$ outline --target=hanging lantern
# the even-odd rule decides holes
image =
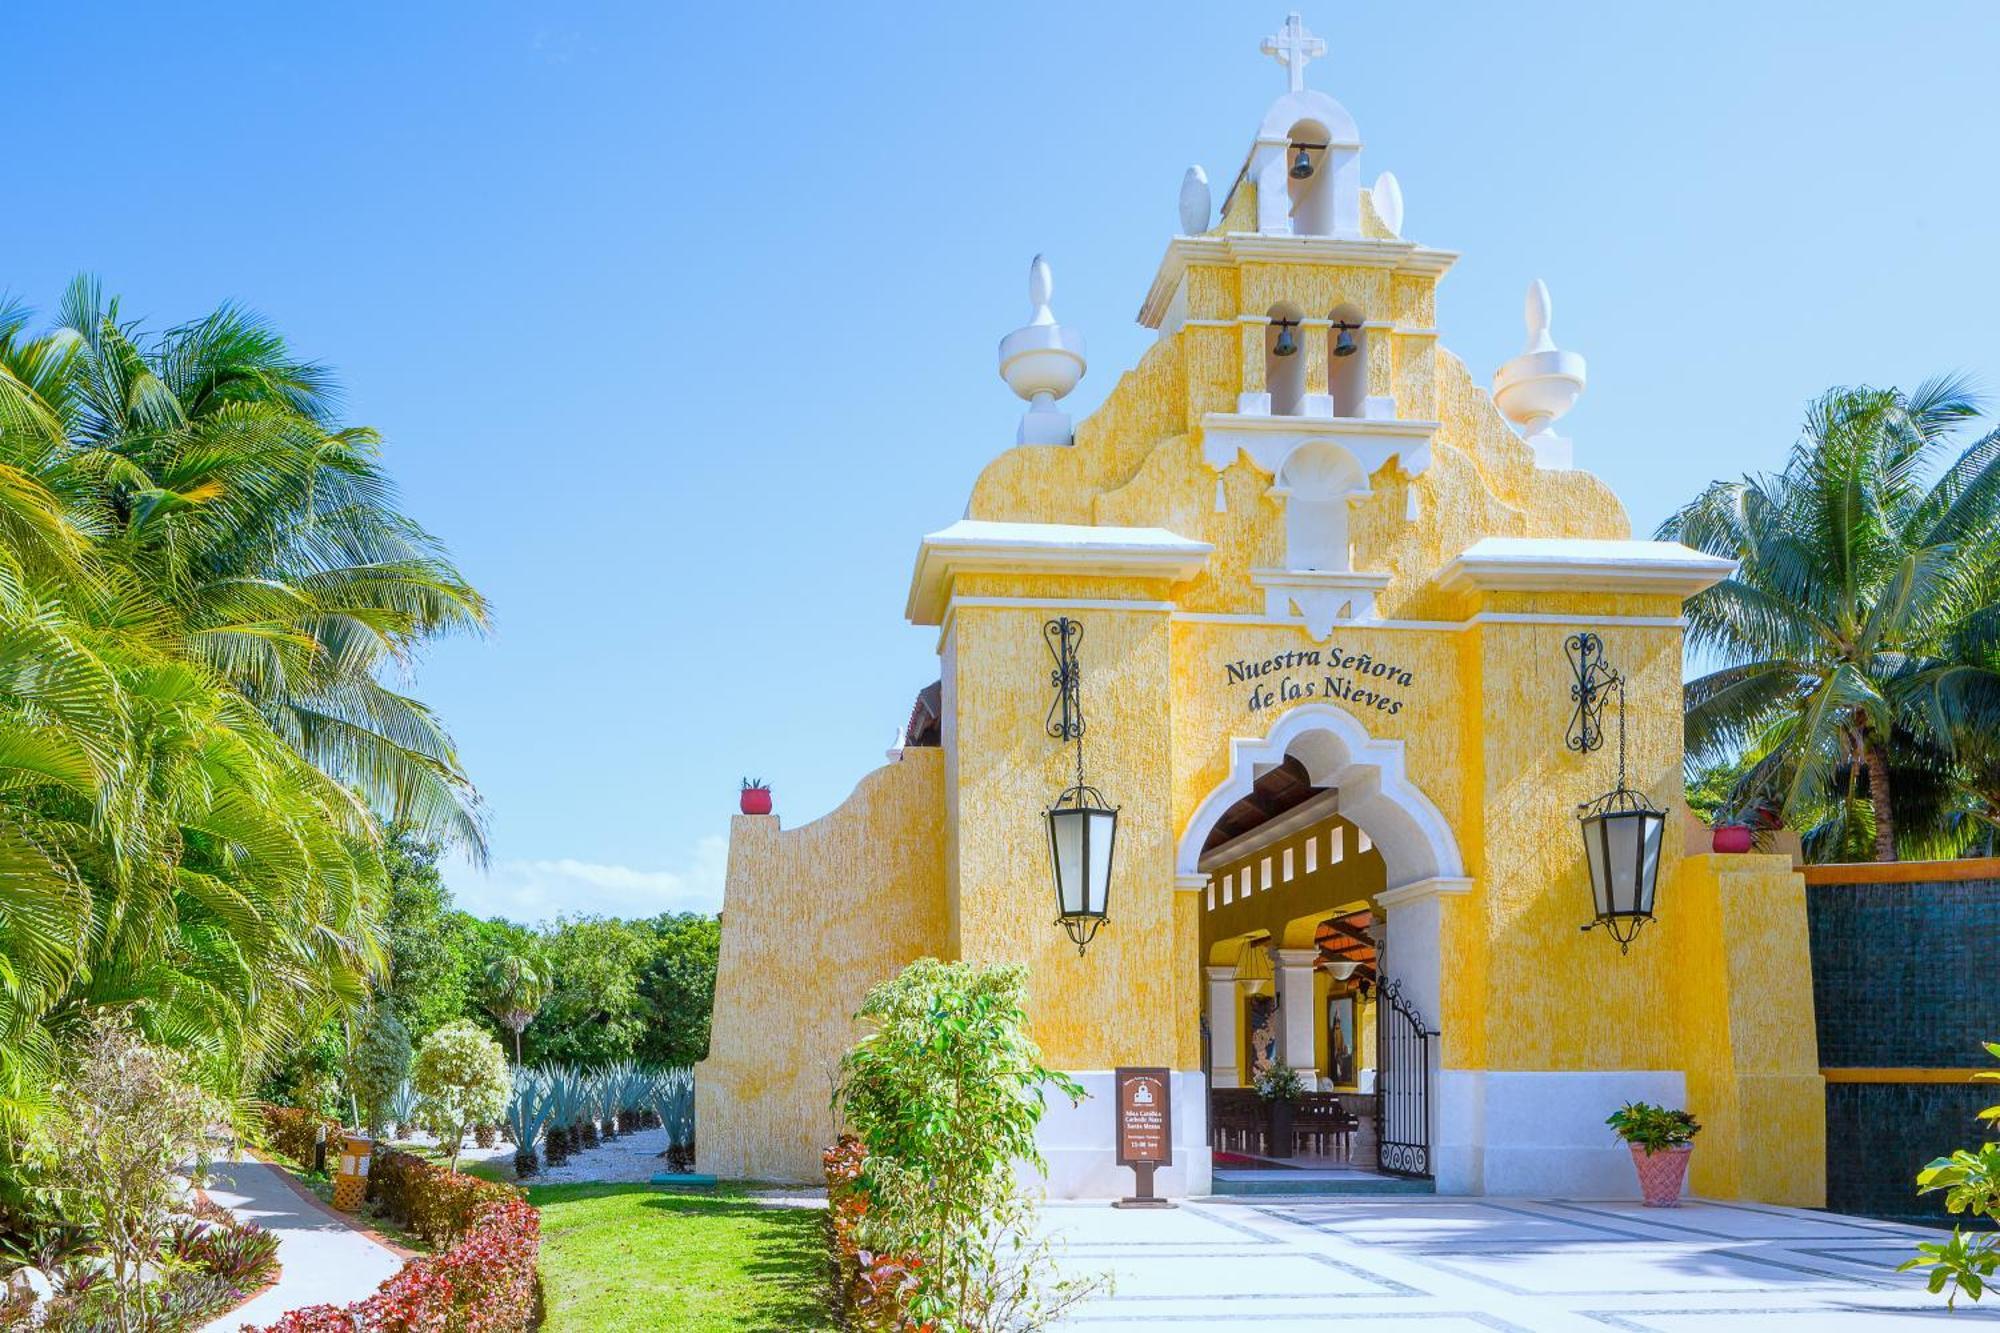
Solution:
[[[1626,789],[1622,787],[1580,808],[1579,813],[1593,897],[1595,919],[1585,930],[1603,926],[1625,952],[1643,924],[1653,919],[1665,813],[1651,805],[1642,794]]]
[[[1570,689],[1576,705],[1568,737],[1569,749],[1589,753],[1603,745],[1602,711],[1608,695],[1617,692],[1619,741],[1616,788],[1577,807],[1593,898],[1594,920],[1582,927],[1583,931],[1604,927],[1625,953],[1643,925],[1653,919],[1666,814],[1643,794],[1627,787],[1624,677],[1605,661],[1602,640],[1588,631],[1571,636],[1566,644],[1577,679]]]
[[[1080,701],[1080,672],[1075,651],[1083,633],[1079,623],[1064,617],[1045,623],[1044,636],[1056,663],[1050,679],[1057,692],[1046,723],[1049,735],[1076,745],[1076,780],[1045,812],[1058,914],[1058,920],[1081,954],[1108,917],[1108,901],[1119,811],[1085,780],[1082,743],[1084,724]]]

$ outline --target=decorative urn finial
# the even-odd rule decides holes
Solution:
[[[1070,416],[1056,408],[1056,401],[1069,393],[1087,370],[1084,338],[1078,330],[1058,323],[1050,307],[1053,290],[1052,272],[1044,257],[1038,254],[1031,263],[1029,278],[1030,322],[1002,339],[999,348],[999,372],[1011,389],[1031,405],[1022,417],[1017,434],[1017,444],[1069,445],[1073,440]]]
[[[1192,165],[1187,169],[1180,188],[1179,203],[1180,235],[1199,236],[1208,231],[1212,209],[1212,198],[1209,182],[1204,169],[1198,165]]]
[[[1401,238],[1404,218],[1404,198],[1398,179],[1392,172],[1384,171],[1378,177],[1370,192],[1377,215],[1391,236]]]
[[[1570,411],[1586,386],[1586,361],[1581,355],[1559,349],[1551,335],[1552,301],[1545,283],[1538,279],[1530,284],[1524,302],[1524,321],[1527,337],[1523,353],[1502,365],[1493,377],[1493,399],[1504,415],[1521,427],[1538,467],[1555,471],[1573,466],[1573,441],[1555,434],[1552,424]]]

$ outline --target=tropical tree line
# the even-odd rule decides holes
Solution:
[[[77,279],[45,323],[19,304],[0,304],[0,1122],[18,1129],[44,1110],[66,1046],[99,1010],[119,1012],[144,1038],[183,1053],[199,1083],[231,1100],[330,1020],[359,1013],[388,967],[382,923],[390,883],[382,825],[393,820],[482,856],[480,804],[441,720],[400,684],[425,643],[485,629],[488,607],[435,539],[399,508],[374,430],[345,423],[330,372],[295,355],[269,324],[233,305],[154,333],[89,280]]]
[[[1690,804],[1711,820],[1796,828],[1813,860],[1885,860],[1991,853],[2000,827],[2000,431],[1978,431],[1981,404],[1961,377],[1928,381],[1914,390],[1838,387],[1809,405],[1800,436],[1779,471],[1715,483],[1661,526],[1659,535],[1740,562],[1735,576],[1689,600],[1687,611],[1692,678],[1684,689]]]
[[[469,1020],[496,1037],[515,1068],[554,1066],[599,1070],[631,1064],[653,1069],[688,1067],[707,1055],[720,927],[716,917],[684,913],[629,920],[590,916],[564,917],[533,927],[459,911],[439,872],[440,844],[407,827],[391,828],[382,850],[389,882],[383,932],[387,969],[374,1004],[356,1019],[330,1019],[289,1057],[271,1068],[260,1089],[264,1098],[352,1121],[368,1087],[382,1085],[381,1069],[400,1069],[428,1036],[449,1024]]]

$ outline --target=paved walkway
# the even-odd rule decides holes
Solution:
[[[1921,1275],[1891,1272],[1931,1230],[1804,1210],[1692,1201],[1675,1210],[1648,1210],[1634,1203],[1579,1203],[1502,1199],[1395,1197],[1307,1198],[1200,1199],[1171,1211],[1122,1211],[1104,1205],[1048,1204],[1042,1214],[1045,1229],[1063,1238],[1065,1270],[1115,1273],[1116,1293],[1081,1307],[1063,1327],[1108,1332],[1145,1323],[1275,1333],[1335,1327],[1441,1333],[1475,1330],[1635,1330],[1641,1333],[1732,1333],[1744,1329],[1832,1332],[2000,1326],[2000,1311],[1962,1302],[1955,1317],[1923,1290]]]
[[[366,1298],[403,1264],[401,1256],[297,1195],[280,1169],[252,1160],[217,1162],[206,1190],[213,1201],[278,1234],[282,1272],[277,1283],[240,1308],[206,1325],[203,1333],[222,1333],[272,1322],[287,1311],[322,1302],[346,1303]]]

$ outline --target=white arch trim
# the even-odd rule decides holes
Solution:
[[[1176,876],[1196,876],[1204,842],[1225,811],[1250,793],[1257,778],[1291,756],[1300,759],[1313,786],[1339,788],[1341,815],[1364,830],[1384,857],[1388,891],[1433,881],[1463,881],[1463,863],[1450,826],[1430,799],[1410,781],[1405,770],[1404,742],[1371,738],[1352,715],[1335,705],[1316,700],[1298,705],[1281,715],[1265,738],[1232,738],[1230,776],[1197,807],[1177,847]]]
[[[1294,125],[1302,121],[1312,121],[1324,126],[1329,134],[1329,146],[1335,148],[1360,149],[1362,145],[1356,122],[1347,109],[1329,95],[1313,88],[1285,93],[1271,104],[1260,123],[1258,139],[1284,141]]]

